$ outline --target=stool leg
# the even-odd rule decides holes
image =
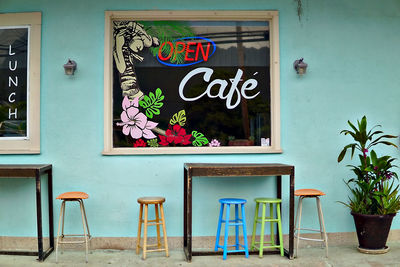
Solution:
[[[88,263],[88,237],[86,228],[85,217],[83,209],[83,202],[80,198],[78,201],[80,205],[82,221],[84,234],[85,244],[85,253],[86,263]]]
[[[167,236],[165,223],[165,219],[163,205],[161,202],[160,206],[161,216],[163,232],[164,244],[164,245],[166,252],[166,256],[169,257],[168,244],[167,240]]]
[[[320,226],[321,235],[323,235],[323,238],[322,239],[324,240],[326,251],[326,257],[328,257],[328,245],[326,232],[324,222],[323,215],[322,211],[319,197],[316,197],[318,213],[319,218]]]
[[[274,223],[272,222],[270,222],[270,234],[271,242],[271,246],[274,246],[275,245],[274,230]],[[273,203],[271,203],[269,204],[270,210],[270,219],[273,219],[274,217]]]
[[[223,216],[224,208],[224,204],[221,203],[219,219],[218,221],[217,232],[215,246],[215,251],[218,251],[219,242],[220,238],[221,224]]]
[[[228,235],[229,227],[230,209],[230,204],[227,204],[226,214],[225,221],[225,233],[224,237],[223,252],[223,260],[226,260],[227,256]]]
[[[155,204],[155,209],[156,221],[157,225],[156,223],[157,235],[157,247],[160,248],[161,248],[160,233],[160,225],[158,224],[160,221],[159,213],[158,208],[159,208],[158,204]]]
[[[146,259],[147,243],[147,236],[148,218],[148,204],[144,204],[144,227],[143,244],[143,257],[142,255],[143,260]]]
[[[235,247],[237,251],[239,248],[239,225],[236,224],[235,227],[235,245],[236,245]],[[239,213],[238,215],[239,211],[238,208],[239,204],[235,204],[235,223],[238,223],[239,221]]]
[[[65,203],[64,199],[61,204],[59,220],[57,236],[56,247],[56,263],[58,263],[58,250],[60,234],[61,226],[61,221],[65,220],[64,219],[64,214],[63,212],[65,204]]]
[[[245,257],[248,258],[249,256],[248,248],[247,231],[246,221],[245,214],[245,209],[244,204],[241,204],[242,214],[243,230],[244,247],[245,251]]]
[[[65,211],[66,203],[65,205],[66,201],[64,199],[63,201],[63,212],[62,219],[63,217],[62,221],[61,236],[61,238],[64,238],[64,225]]]
[[[266,203],[262,203],[262,210],[261,225],[260,242],[259,253],[259,257],[261,258],[263,257],[264,241],[264,234],[265,226],[266,208]]]
[[[91,249],[90,243],[91,244],[90,240],[92,237],[90,233],[89,227],[87,219],[87,217],[84,204],[82,201],[82,207],[84,215],[86,226],[87,231],[89,240],[87,241],[89,242],[88,245],[89,253],[92,254]]]
[[[280,252],[281,256],[284,256],[283,242],[282,229],[281,222],[281,218],[280,205],[281,204],[277,203],[277,210],[278,226],[279,242],[280,248]]]
[[[138,227],[138,231],[136,245],[136,254],[139,254],[140,247],[141,235],[141,229],[143,221],[142,217],[143,211],[143,204],[140,204],[139,220]]]
[[[315,197],[316,203],[318,216],[319,220],[320,232],[320,236],[321,240],[324,240],[324,236],[323,231],[324,233],[321,220],[320,207],[318,204],[319,204],[319,197],[317,196]]]
[[[301,218],[302,208],[302,202],[303,198],[301,195],[299,198],[297,213],[296,218],[296,226],[295,231],[297,231],[297,237],[296,246],[295,257],[297,257],[298,253],[298,249],[300,237]],[[296,235],[295,236],[296,238]]]
[[[260,203],[256,202],[255,214],[254,217],[253,228],[251,244],[251,248],[250,248],[251,250],[255,249],[255,245],[256,229],[258,217],[259,204]]]

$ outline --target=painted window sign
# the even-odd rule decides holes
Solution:
[[[188,146],[194,147],[215,146],[269,146],[271,139],[270,56],[269,28],[268,21],[152,21],[114,20],[113,27],[113,147],[165,147]]]
[[[24,139],[28,138],[27,123],[27,115],[28,103],[27,99],[28,87],[27,83],[28,77],[28,41],[29,27],[0,27],[0,115],[0,139]]]

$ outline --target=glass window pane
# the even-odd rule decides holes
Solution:
[[[0,116],[0,140],[3,139],[27,137],[27,99],[28,45],[28,28],[3,28],[0,28]]]
[[[269,145],[271,136],[270,55],[269,25],[267,21],[125,21],[113,21],[113,147],[158,146],[205,146],[215,139],[220,146],[254,146]]]

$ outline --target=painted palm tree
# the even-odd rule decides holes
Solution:
[[[122,97],[126,96],[131,100],[137,97],[142,98],[143,94],[140,88],[134,66],[136,62],[142,62],[144,58],[138,54],[145,48],[149,48],[153,56],[157,56],[159,52],[159,45],[165,42],[170,42],[176,45],[176,39],[189,36],[193,36],[193,32],[190,28],[182,22],[164,21],[146,22],[124,21],[114,21],[114,49],[113,53],[115,64],[120,74],[120,84],[122,91]],[[170,59],[171,63],[181,64],[184,60],[184,54],[176,54]],[[168,53],[166,46],[163,46],[161,53]]]

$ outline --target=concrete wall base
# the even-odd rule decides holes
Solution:
[[[106,249],[127,250],[131,250],[135,249],[136,241],[136,237],[93,237],[90,245],[90,249]],[[0,250],[31,250],[33,251],[37,249],[37,239],[33,237],[24,237],[2,236],[0,238]],[[358,242],[357,237],[355,232],[343,232],[341,233],[328,233],[328,242],[329,246],[352,245],[357,246]],[[214,248],[215,240],[215,236],[204,236],[202,237],[193,237],[193,248],[211,250]],[[168,237],[168,244],[170,249],[178,249],[183,247],[183,237]],[[391,230],[388,240],[388,242],[395,241],[400,241],[400,229],[395,230]],[[313,247],[322,246],[322,242],[314,242],[302,240],[300,242],[300,247]],[[73,249],[75,250],[80,248],[84,249],[84,245],[80,244],[75,244],[71,245],[67,244],[63,244],[62,249]],[[319,238],[319,234],[313,234],[303,234],[304,237]],[[49,247],[49,239],[44,237],[44,246],[45,248]],[[152,237],[148,239],[148,244],[156,243],[156,238]],[[288,235],[284,235],[284,241],[285,247],[287,247]],[[230,237],[229,242],[233,243],[234,241],[233,237]],[[251,235],[248,238],[249,245],[251,240]],[[264,240],[269,240],[269,236],[266,236]]]

